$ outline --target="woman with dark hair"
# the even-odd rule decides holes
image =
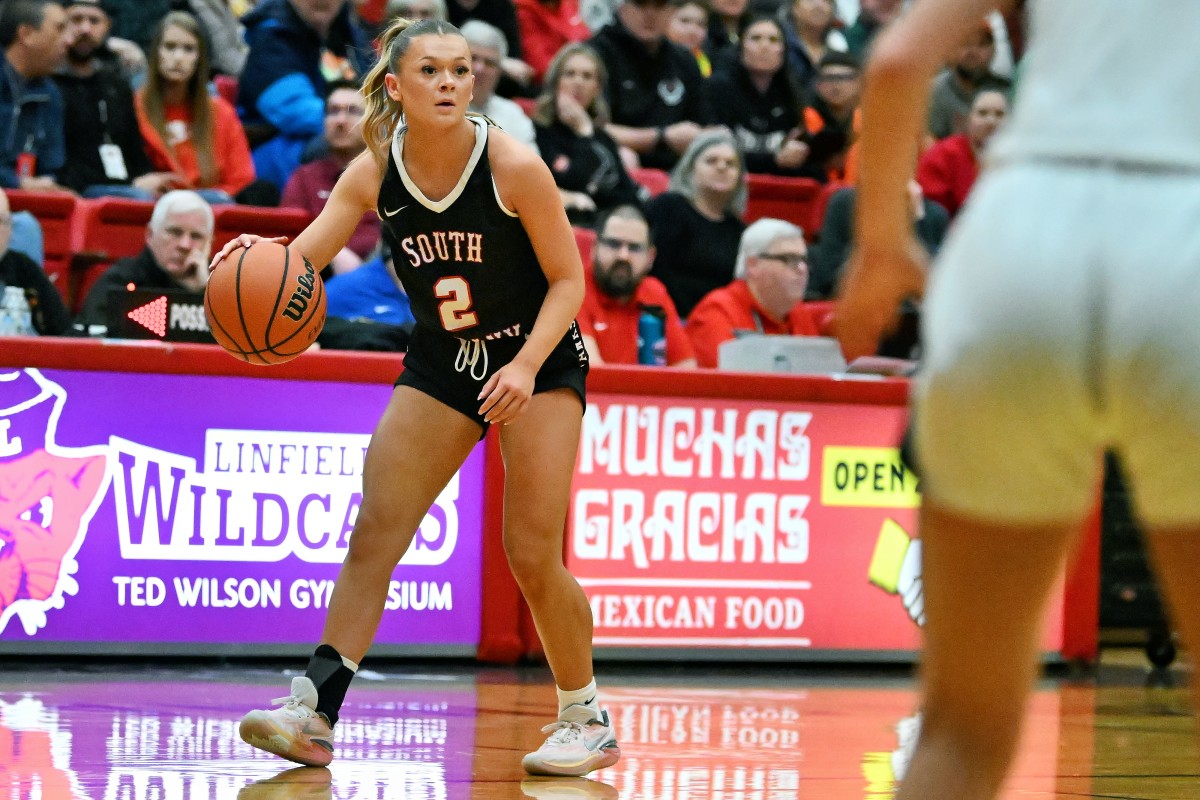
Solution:
[[[739,244],[745,225],[741,218],[747,199],[746,168],[734,138],[722,129],[702,133],[693,140],[673,172],[669,189],[646,204],[646,212],[657,251],[652,274],[665,285],[681,316],[686,316],[709,291],[727,285],[733,278]]]
[[[719,121],[732,131],[743,154],[749,172],[794,176],[807,174],[803,166],[809,154],[802,123],[803,103],[787,68],[783,29],[779,21],[771,16],[760,16],[753,19],[743,32],[736,62],[721,65],[709,80],[707,87]]]
[[[819,64],[828,51],[845,52],[848,48],[845,37],[836,26],[836,10],[834,0],[792,0],[781,8],[779,15],[785,38],[789,68],[798,85],[806,93],[812,91]]]
[[[591,225],[599,212],[624,204],[638,204],[638,190],[622,164],[617,143],[603,130],[609,115],[602,91],[606,78],[605,68],[597,53],[586,44],[572,43],[562,48],[548,67],[543,90],[537,101],[533,117],[539,151],[550,168],[571,222],[577,225]]]
[[[163,19],[156,31],[148,52],[148,71],[146,83],[135,95],[139,124],[148,154],[156,170],[176,173],[187,181],[183,187],[195,190],[211,203],[232,203],[236,196],[239,201],[263,205],[278,205],[278,192],[257,181],[246,136],[235,109],[221,97],[211,94],[208,87],[209,57],[197,18],[185,12],[170,12]]]

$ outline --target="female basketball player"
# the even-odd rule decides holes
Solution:
[[[241,736],[251,744],[302,764],[325,765],[332,759],[332,727],[352,677],[377,632],[392,570],[406,551],[424,515],[490,424],[498,424],[505,467],[504,542],[511,568],[531,610],[558,688],[560,713],[544,746],[522,760],[527,772],[578,776],[614,764],[620,756],[607,713],[600,709],[592,669],[590,609],[583,591],[562,565],[562,535],[581,426],[587,358],[574,318],[585,293],[580,257],[550,171],[535,153],[466,110],[472,92],[471,55],[458,30],[444,21],[397,21],[381,36],[382,59],[364,80],[366,152],[352,163],[338,181],[324,210],[296,239],[293,247],[317,265],[326,264],[347,242],[365,210],[377,209],[417,322],[400,379],[372,439],[365,462],[362,505],[326,618],[322,641],[281,709],[250,712],[241,723]],[[218,258],[259,238],[244,234],[224,247]]]
[[[1020,94],[1008,127],[992,142],[991,163],[940,255],[924,310],[926,356],[914,395],[916,456],[922,470],[925,610],[924,721],[919,745],[897,798],[995,798],[1013,757],[1028,691],[1037,671],[1039,636],[1045,603],[1084,517],[1096,501],[1102,449],[1113,448],[1123,458],[1137,509],[1183,636],[1193,653],[1200,652],[1200,529],[1200,330],[1194,315],[1200,304],[1200,54],[1193,41],[1200,26],[1200,3],[1146,0],[1131,17],[1126,0],[1042,0],[1031,4],[1033,43],[1023,62]],[[922,250],[911,236],[905,191],[934,73],[998,3],[994,0],[920,0],[873,45],[863,105],[857,243],[838,314],[840,337],[848,358],[871,352],[902,300],[922,292]]]

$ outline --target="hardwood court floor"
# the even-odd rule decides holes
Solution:
[[[622,798],[626,800],[884,800],[917,728],[913,680],[908,675],[803,667],[601,667],[603,699],[616,723],[624,755],[619,764],[586,780],[525,779],[518,762],[543,739],[538,729],[554,715],[554,696],[545,671],[388,663],[361,674],[352,688],[338,732],[338,757],[329,769],[295,768],[236,739],[236,723],[244,711],[287,692],[288,676],[262,666],[45,665],[0,657],[0,800],[473,800]],[[1127,798],[1139,800],[1197,800],[1200,781],[1181,669],[1170,673],[1174,686],[1147,686],[1141,653],[1106,660],[1094,676],[1046,680],[1033,700],[1028,734],[1006,798]]]

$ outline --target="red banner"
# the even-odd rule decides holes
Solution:
[[[923,606],[919,540],[916,536],[917,478],[900,464],[898,450],[907,417],[904,407],[596,394],[590,395],[576,470],[566,559],[589,596],[595,621],[595,644],[599,647],[790,648],[817,651],[916,651]],[[1062,600],[1057,601],[1048,627],[1046,647],[1054,651],[1062,636]]]

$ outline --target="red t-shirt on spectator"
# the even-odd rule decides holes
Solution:
[[[925,151],[919,160],[916,177],[926,198],[938,203],[944,207],[953,219],[964,203],[978,175],[979,166],[966,134],[957,134],[938,141]]]
[[[801,302],[793,307],[784,323],[775,322],[755,300],[746,282],[739,279],[706,295],[693,310],[688,319],[686,332],[692,343],[699,366],[713,368],[718,367],[718,348],[721,343],[735,338],[735,331],[740,330],[769,334],[819,336],[818,327],[810,312]]]
[[[344,169],[333,157],[325,157],[300,166],[291,175],[283,191],[280,206],[303,209],[315,217],[323,210],[334,187]],[[381,223],[378,215],[374,210],[364,214],[346,246],[366,261],[370,256],[381,239]]]
[[[599,348],[601,357],[606,363],[621,364],[638,364],[638,325],[643,307],[660,307],[665,314],[666,355],[668,366],[694,357],[692,346],[684,330],[675,306],[662,282],[647,275],[639,285],[629,302],[623,302],[602,292],[595,286],[590,269],[586,269],[587,289],[577,321],[582,334],[594,338]]]
[[[592,33],[580,16],[578,0],[561,0],[553,6],[538,0],[516,0],[515,5],[520,35],[523,60],[534,69],[536,82],[541,83],[549,64],[562,46],[570,42],[586,41]]]

